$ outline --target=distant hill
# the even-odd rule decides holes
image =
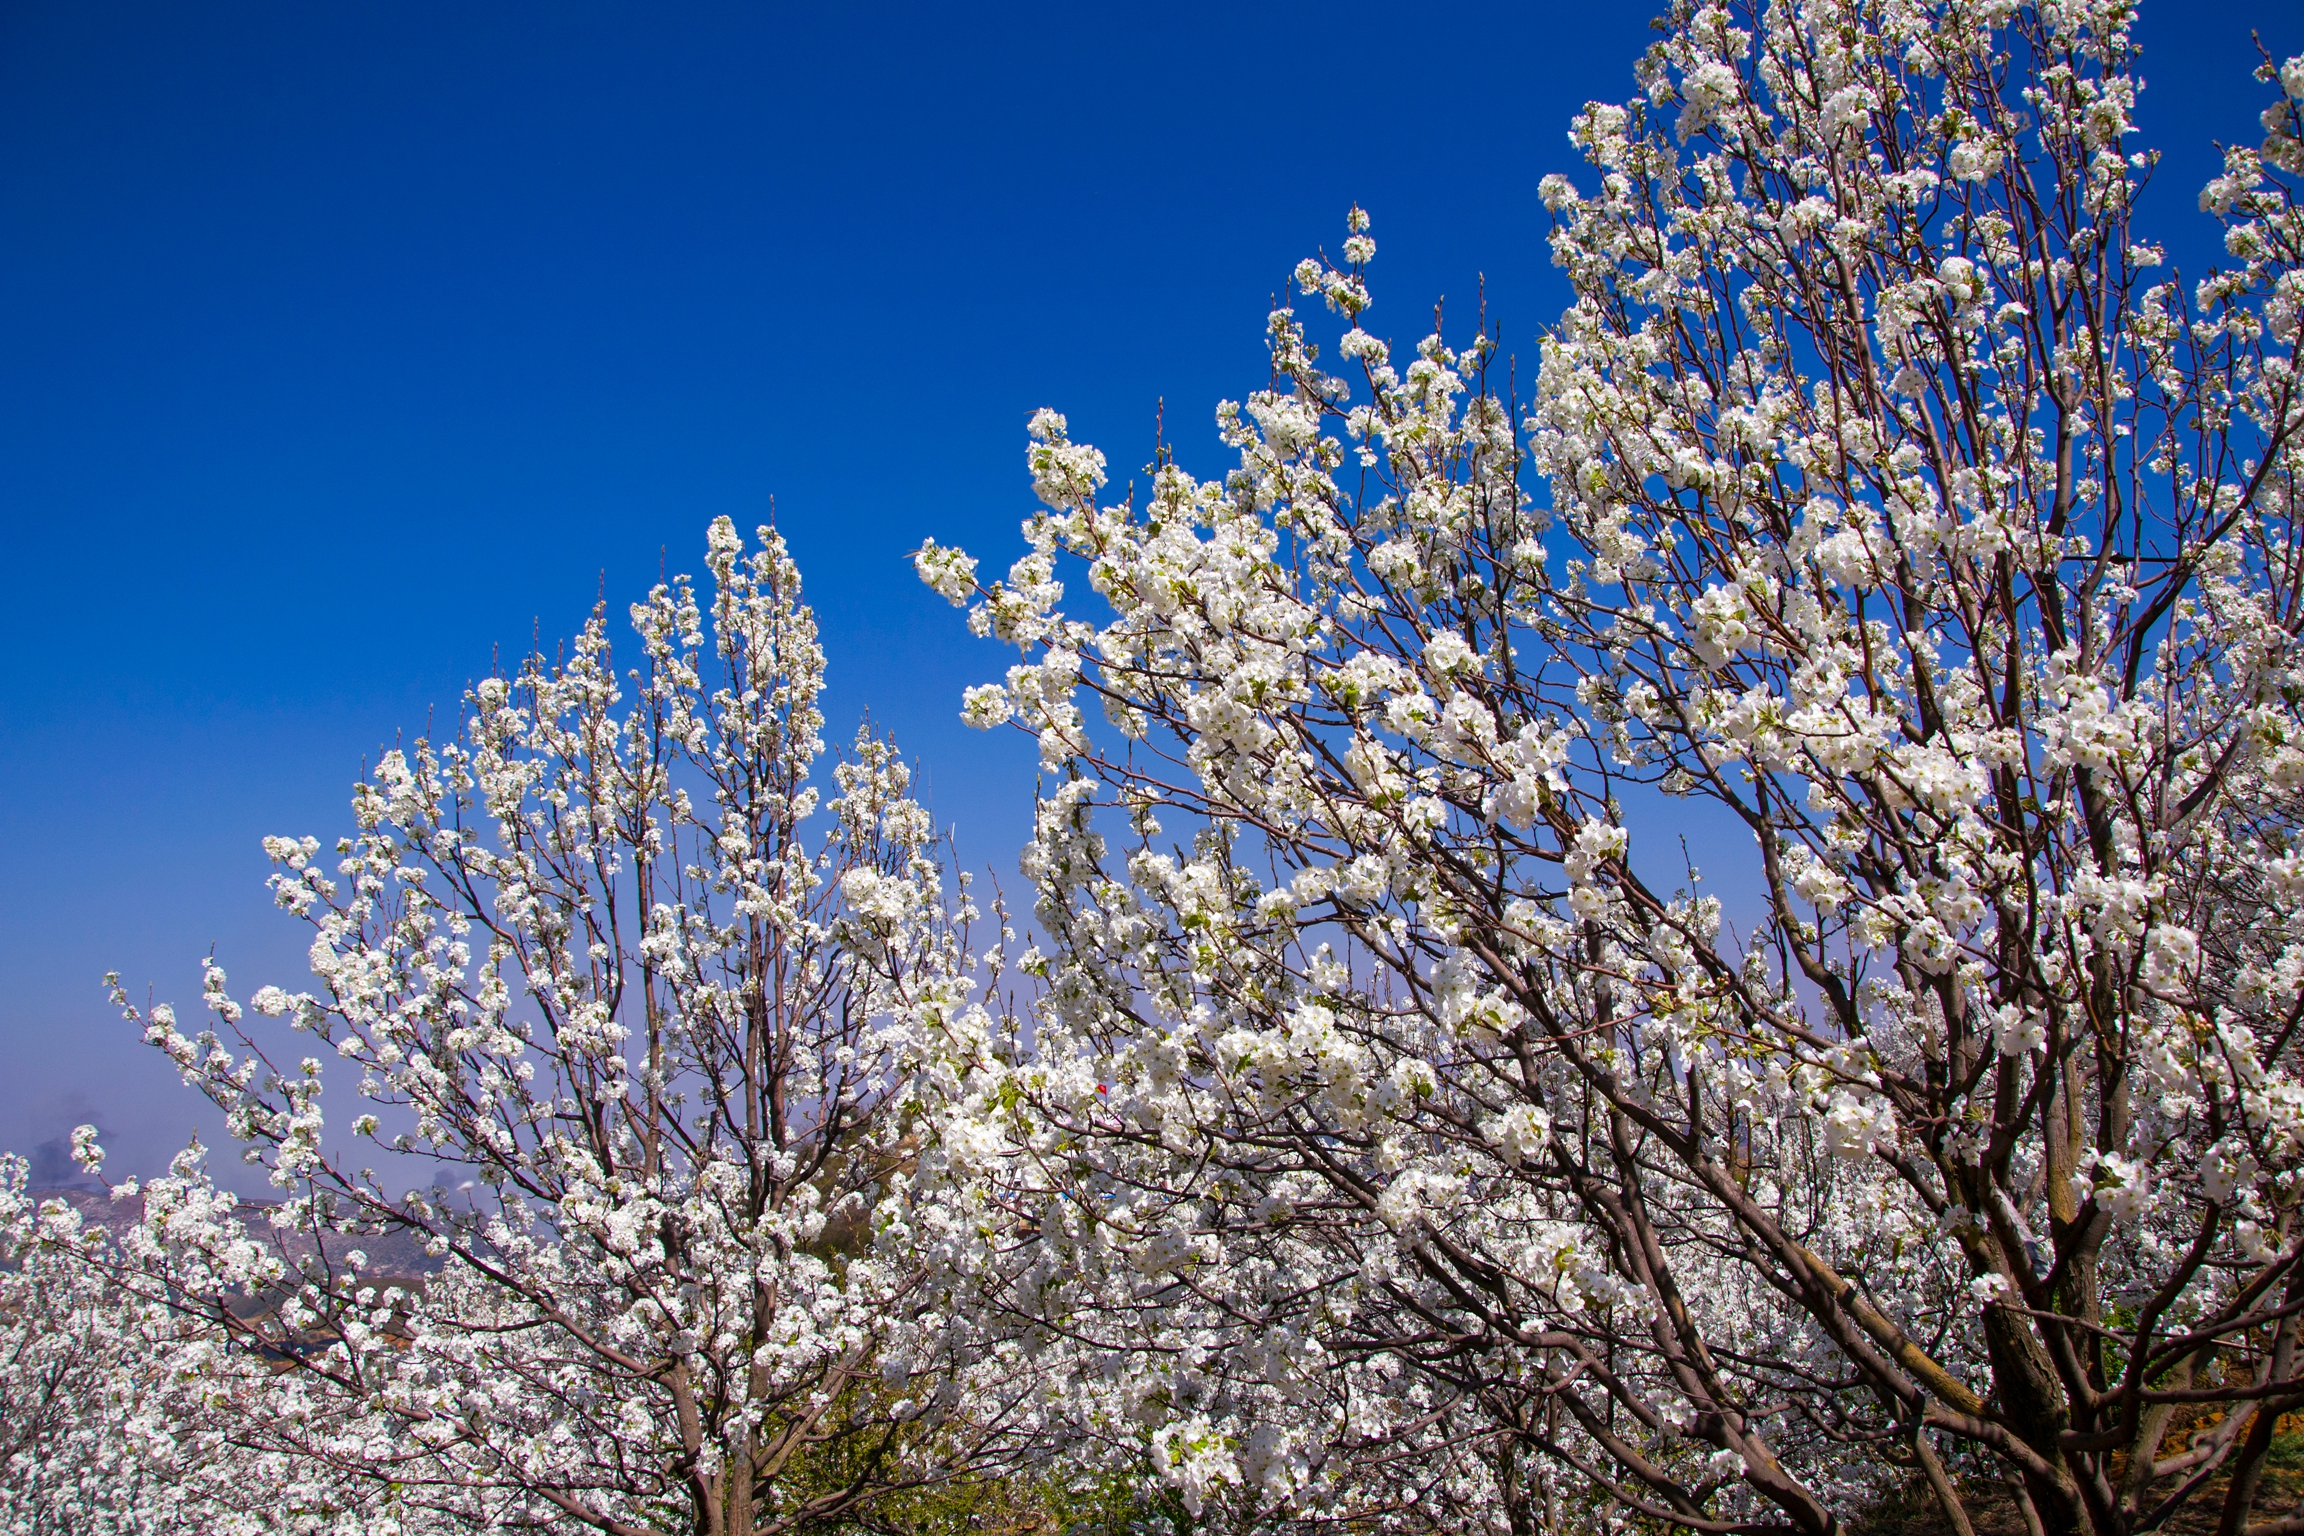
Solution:
[[[333,1262],[356,1250],[366,1255],[365,1273],[376,1278],[417,1278],[439,1272],[443,1262],[426,1254],[420,1242],[402,1230],[361,1236],[327,1235],[322,1249]],[[137,1223],[143,1214],[141,1196],[117,1201],[106,1191],[79,1185],[30,1189],[27,1194],[35,1200],[58,1199],[72,1206],[88,1224],[118,1236]],[[254,1238],[276,1241],[277,1235],[264,1218],[273,1202],[243,1200],[238,1209]],[[287,1238],[282,1246],[288,1257],[300,1259],[310,1256],[314,1247],[309,1235],[295,1234]]]

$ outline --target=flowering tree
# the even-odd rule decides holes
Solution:
[[[101,1241],[62,1200],[40,1207],[27,1195],[25,1161],[12,1155],[0,1157],[0,1527],[13,1535],[68,1531],[133,1532],[164,1529],[191,1499],[181,1489],[182,1474],[200,1463],[200,1451],[175,1443],[173,1417],[162,1404],[170,1372],[145,1369],[152,1357],[168,1357],[181,1332],[168,1312],[122,1296],[98,1268],[79,1260]]]
[[[1547,178],[1555,258],[1574,288],[1518,427],[1488,339],[1425,338],[1405,362],[1367,329],[1368,222],[1298,279],[1344,320],[1333,376],[1292,309],[1271,316],[1272,386],[1217,412],[1236,470],[1198,480],[1161,452],[1145,500],[1100,506],[1105,460],[1048,411],[1033,421],[1031,551],[999,582],[931,543],[920,574],[1024,658],[965,711],[1036,732],[1048,778],[1030,853],[1049,990],[1033,1055],[983,1072],[945,1138],[1017,1220],[977,1261],[985,1296],[1065,1342],[1063,1388],[1083,1425],[1146,1450],[1194,1507],[1227,1496],[1283,1511],[1559,1529],[1600,1510],[1697,1531],[1835,1530],[1894,1479],[1924,1481],[1965,1536],[1975,1498],[2012,1497],[2037,1533],[2149,1531],[2204,1503],[2223,1536],[2304,1530],[2255,1498],[2279,1414],[2302,1405],[2304,873],[2297,331],[2304,308],[2304,58],[2279,68],[2262,150],[2234,149],[2204,196],[2233,264],[2187,287],[2137,229],[2133,6],[2112,0],[1788,0],[1753,10],[1683,0],[1639,72],[1645,98],[1575,120],[1591,183]],[[1737,829],[1753,853],[1709,895],[1667,847],[1673,825]],[[1074,562],[1110,611],[1094,624],[1060,608]]]
[[[186,1168],[147,1200],[140,1243],[117,1272],[288,1362],[257,1416],[266,1445],[301,1463],[386,1482],[461,1523],[751,1536],[856,1513],[876,1497],[999,1463],[1029,1425],[993,1351],[937,1306],[906,1212],[912,1121],[986,1041],[965,891],[949,892],[935,833],[892,746],[866,731],[835,769],[829,830],[814,838],[823,657],[785,545],[769,530],[753,553],[725,518],[710,529],[710,602],[676,579],[633,607],[640,666],[619,678],[599,613],[563,660],[478,684],[460,735],[388,754],[353,797],[354,832],[326,859],[316,838],[269,840],[278,904],[312,925],[315,992],[256,991],[246,1005],[283,1026],[261,1034],[211,961],[203,999],[216,1025],[190,1036],[166,1007],[126,1011],[210,1098],[286,1198],[254,1228]],[[354,1166],[325,1133],[320,1060],[279,1054],[291,1031],[312,1037],[353,1069],[364,1108],[348,1129],[391,1153],[383,1173]],[[414,1288],[379,1285],[356,1239],[413,1234],[443,1267]],[[251,1291],[283,1297],[278,1310],[250,1319],[227,1300]],[[429,1169],[428,1189],[394,1193],[409,1168]]]
[[[272,1366],[218,1336],[199,1317],[115,1282],[127,1253],[61,1198],[34,1203],[22,1159],[0,1156],[0,1530],[11,1536],[154,1536],[193,1529],[228,1536],[355,1529],[383,1536],[418,1536],[441,1529],[379,1479],[338,1477],[329,1466],[267,1453],[244,1433],[271,1383]],[[92,1163],[101,1155],[84,1131],[75,1147]]]

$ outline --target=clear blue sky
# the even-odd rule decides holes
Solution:
[[[1210,407],[1262,381],[1261,316],[1296,258],[1336,241],[1354,199],[1376,217],[1378,332],[1413,340],[1440,294],[1468,317],[1480,273],[1507,346],[1526,359],[1562,297],[1545,255],[1538,177],[1574,166],[1563,133],[1582,100],[1626,96],[1651,3],[920,7],[548,3],[131,5],[98,0],[0,3],[0,524],[9,539],[0,616],[0,1148],[30,1149],[86,1117],[112,1130],[116,1171],[148,1171],[209,1117],[102,1002],[103,970],[196,1004],[198,958],[214,945],[239,989],[303,981],[303,932],[266,903],[261,834],[342,831],[345,793],[363,761],[539,628],[548,642],[579,625],[602,581],[618,614],[659,568],[696,569],[708,519],[763,520],[772,493],[825,627],[835,740],[867,705],[927,764],[932,800],[973,861],[1009,872],[1029,814],[1029,748],[957,725],[958,690],[1006,665],[910,576],[903,554],[931,534],[1006,565],[1031,498],[1021,465],[1027,413],[1054,404],[1123,471],[1148,457],[1157,399],[1188,464],[1217,466]],[[2289,5],[2147,0],[2146,132],[2172,153],[2154,197],[2188,267],[2207,249],[2190,197],[2211,166],[2208,139],[2255,137],[2249,27],[2291,52],[2304,45]]]

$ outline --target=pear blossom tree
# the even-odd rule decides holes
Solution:
[[[256,1405],[270,1397],[274,1367],[222,1337],[195,1312],[117,1284],[116,1275],[139,1231],[131,1225],[125,1245],[60,1197],[34,1198],[23,1159],[0,1155],[0,1530],[12,1536],[154,1536],[193,1529],[228,1536],[355,1529],[383,1536],[430,1536],[450,1528],[378,1479],[342,1476],[325,1464],[271,1453],[250,1436]],[[74,1147],[89,1165],[100,1165],[101,1150],[84,1127]]]
[[[2278,1417],[2304,1405],[2304,1080],[2304,672],[2296,343],[2304,305],[2304,58],[2271,65],[2261,147],[2233,147],[2202,198],[2228,262],[2187,282],[2139,227],[2135,7],[2124,0],[1680,0],[1625,105],[1592,103],[1573,125],[1588,172],[1543,183],[1572,305],[1545,337],[1531,399],[1516,399],[1495,337],[1426,335],[1405,358],[1367,328],[1374,243],[1358,209],[1337,259],[1305,262],[1299,286],[1340,318],[1332,373],[1292,307],[1270,316],[1271,384],[1216,413],[1237,468],[1198,479],[1162,448],[1142,494],[1107,503],[1105,460],[1048,411],[1032,422],[1030,549],[1000,581],[931,542],[919,574],[1022,660],[965,699],[967,719],[1034,732],[1045,772],[1031,849],[1046,989],[1031,1050],[979,1066],[936,1151],[1008,1224],[967,1259],[984,1308],[1041,1329],[1052,1393],[1090,1444],[1149,1457],[1195,1512],[1552,1532],[1629,1519],[1692,1532],[1838,1531],[1897,1483],[1926,1488],[1962,1536],[1980,1499],[2012,1501],[2035,1534],[2150,1532],[2181,1516],[2231,1536],[2291,1536],[2304,1516],[2259,1500]],[[1733,832],[1749,855],[1702,883],[1673,844],[1683,828]],[[1101,612],[1063,606],[1083,579]]]
[[[994,1470],[1029,1443],[1034,1411],[1004,1349],[939,1300],[909,1198],[918,1122],[996,1033],[980,1002],[998,971],[968,948],[975,911],[893,746],[866,728],[830,772],[834,797],[820,806],[823,653],[785,543],[766,528],[752,551],[724,518],[709,530],[710,595],[677,578],[632,607],[638,664],[619,674],[601,611],[558,662],[539,657],[471,689],[459,732],[388,753],[354,793],[349,837],[269,839],[277,904],[311,926],[312,991],[267,986],[237,1001],[213,960],[204,973],[208,1026],[188,1032],[170,1008],[121,1006],[212,1100],[281,1196],[261,1218],[237,1210],[189,1162],[142,1192],[146,1218],[113,1274],[239,1347],[283,1362],[241,1422],[263,1451],[341,1478],[372,1480],[457,1527],[760,1535],[860,1516],[876,1499]],[[360,1243],[388,1233],[415,1238],[440,1266],[415,1286],[382,1284]],[[359,1101],[341,1121],[324,1117],[323,1081]]]
[[[120,1291],[90,1256],[103,1242],[63,1200],[36,1202],[28,1192],[24,1159],[0,1155],[0,1528],[14,1536],[67,1531],[140,1532],[174,1528],[176,1520],[201,1502],[193,1488],[216,1449],[183,1442],[168,1384],[183,1371],[182,1350],[203,1348],[171,1311]]]

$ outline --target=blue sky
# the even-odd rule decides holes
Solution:
[[[262,834],[337,834],[359,766],[505,653],[576,628],[603,584],[618,613],[659,568],[697,570],[708,519],[763,520],[772,494],[825,627],[833,740],[868,706],[927,767],[930,798],[973,862],[1009,871],[1029,817],[1029,745],[958,726],[958,690],[1006,665],[911,577],[903,555],[930,534],[1006,565],[1030,501],[1021,455],[1028,412],[1054,404],[1124,472],[1149,457],[1157,401],[1188,465],[1216,467],[1210,408],[1262,381],[1261,318],[1296,258],[1336,241],[1353,200],[1371,209],[1380,246],[1371,330],[1412,340],[1441,296],[1468,318],[1481,276],[1507,348],[1526,358],[1563,298],[1545,254],[1538,177],[1575,168],[1563,134],[1581,101],[1627,95],[1651,3],[922,7],[409,3],[185,6],[19,0],[0,7],[0,524],[9,539],[0,616],[0,1148],[30,1149],[86,1117],[110,1129],[118,1171],[147,1171],[209,1117],[102,1002],[106,968],[162,999],[197,1000],[197,959],[214,946],[239,989],[303,979],[302,932],[266,902]],[[2189,269],[2213,247],[2190,198],[2211,167],[2209,139],[2254,138],[2251,26],[2284,52],[2304,45],[2288,7],[2209,0],[2145,12],[2147,139],[2169,150],[2154,210]]]

